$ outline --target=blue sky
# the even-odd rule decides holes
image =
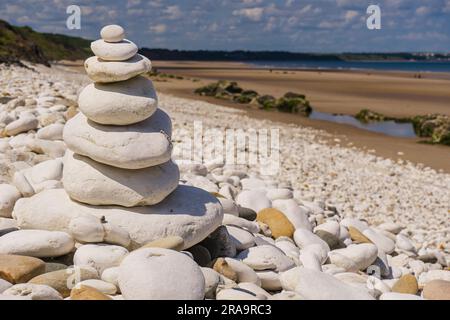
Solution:
[[[170,0],[104,0],[2,0],[0,4],[0,18],[18,25],[28,25],[39,31],[65,34],[95,39],[99,37],[99,30],[104,24],[117,23],[125,27],[127,32],[127,37],[142,47],[181,49],[210,49],[233,50],[237,49],[260,50],[283,50],[301,52],[351,52],[438,51],[450,52],[450,0],[310,0]],[[366,8],[372,4],[380,5],[382,15],[382,29],[369,31],[366,26]],[[66,7],[71,4],[79,5],[82,9],[81,30],[67,30],[66,25]]]

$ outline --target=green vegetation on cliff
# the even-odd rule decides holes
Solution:
[[[0,20],[0,62],[8,62],[13,63],[21,60],[48,65],[50,61],[57,60],[71,60],[84,59],[90,56],[90,40],[58,34],[40,33],[33,30],[29,27],[21,27],[13,26],[5,21]]]

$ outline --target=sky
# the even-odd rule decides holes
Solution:
[[[0,18],[16,25],[27,25],[38,31],[64,34],[92,39],[97,39],[102,26],[109,24],[120,24],[125,28],[128,38],[142,47],[195,50],[199,49],[220,50],[260,50],[306,52],[450,52],[450,0],[277,0],[273,1],[259,0],[66,0],[0,0]],[[81,7],[81,30],[70,30],[66,27],[67,7],[72,4]],[[368,30],[366,22],[368,16],[367,12],[368,5],[378,5],[381,10],[381,30]]]

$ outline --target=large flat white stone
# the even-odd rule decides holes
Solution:
[[[89,216],[105,217],[106,221],[129,232],[133,247],[138,247],[151,241],[170,236],[180,236],[184,241],[186,249],[200,242],[221,225],[223,217],[222,208],[218,200],[207,192],[194,187],[180,186],[160,204],[153,206],[130,208],[111,206],[94,206],[84,205],[70,199],[64,189],[47,190],[28,198],[21,199],[16,203],[13,214],[20,228],[27,229],[56,230],[70,232],[69,226],[71,220],[83,216]]]
[[[64,131],[64,140],[69,148],[76,153],[86,156],[98,162],[120,168],[129,169],[140,169],[158,165],[166,162],[170,160],[173,146],[170,139],[172,132],[172,124],[168,115],[163,110],[159,109],[151,117],[146,120],[133,125],[125,126],[107,126],[98,124],[88,120],[81,112],[66,123]]]

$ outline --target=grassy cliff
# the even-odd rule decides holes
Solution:
[[[91,55],[90,50],[90,40],[62,35],[36,32],[29,27],[19,27],[13,26],[5,21],[0,20],[0,62],[15,62],[22,60],[49,65],[49,61],[66,59],[71,60],[84,59]]]

